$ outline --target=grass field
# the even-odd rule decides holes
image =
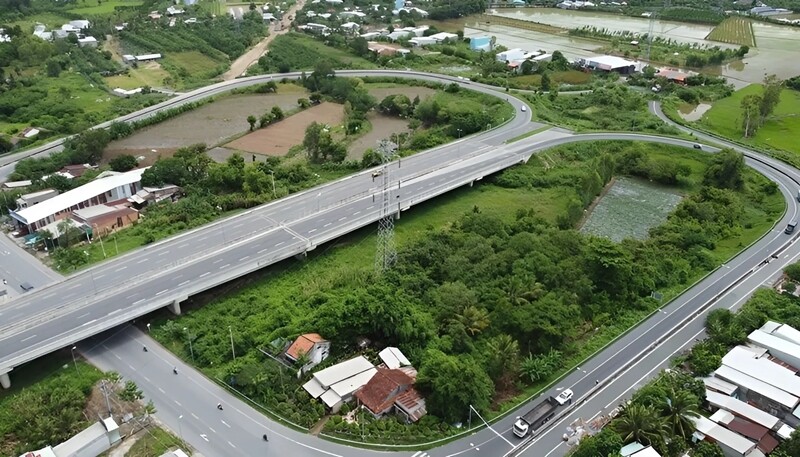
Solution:
[[[164,79],[170,76],[168,72],[160,68],[158,64],[147,65],[141,65],[136,69],[130,69],[128,75],[119,75],[105,78],[107,86],[111,88],[133,89],[145,86],[156,87],[160,87],[164,86]]]
[[[755,146],[766,146],[771,148],[784,150],[796,154],[800,154],[800,144],[796,141],[800,132],[800,92],[786,89],[782,91],[780,101],[773,114],[757,132],[754,137],[746,139],[742,137],[740,101],[749,94],[760,94],[763,86],[755,84],[746,87],[736,92],[730,97],[717,101],[709,111],[705,113],[699,122],[704,126],[724,136]]]
[[[753,30],[752,23],[749,19],[741,17],[729,17],[713,29],[705,39],[708,40],[740,45],[744,45],[752,47],[756,46],[755,36]]]
[[[145,3],[141,0],[107,0],[99,4],[91,0],[82,0],[76,3],[76,7],[68,10],[67,11],[74,14],[97,15],[112,14],[117,6],[132,7],[139,6]]]
[[[183,68],[191,74],[206,73],[214,70],[223,64],[205,55],[198,51],[186,51],[188,52],[170,53],[166,55],[164,61],[167,63],[175,65]]]
[[[26,16],[18,21],[14,22],[11,24],[20,26],[24,32],[32,32],[35,24],[40,23],[48,26],[48,29],[53,29],[60,28],[62,24],[67,23],[71,20],[57,13],[44,12],[42,13],[38,13]]]

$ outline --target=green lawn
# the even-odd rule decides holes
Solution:
[[[160,68],[144,68],[140,67],[136,69],[130,69],[128,75],[119,75],[105,78],[106,83],[111,90],[115,88],[132,89],[144,86],[156,87],[160,87],[164,86],[164,80],[169,77],[169,73]]]
[[[164,61],[167,63],[175,65],[183,68],[191,74],[203,73],[212,71],[218,68],[222,63],[205,55],[198,51],[185,51],[187,52],[170,53],[166,55]]]
[[[74,14],[97,15],[112,14],[117,6],[128,7],[133,7],[140,6],[144,3],[143,0],[107,0],[101,3],[97,3],[90,0],[82,0],[77,2],[75,8],[68,9],[67,11]]]
[[[786,151],[796,154],[800,154],[800,143],[796,140],[800,133],[800,92],[786,89],[782,91],[780,101],[773,114],[757,132],[754,137],[745,139],[742,136],[740,103],[744,97],[751,94],[761,94],[762,86],[754,83],[736,92],[730,97],[715,102],[713,106],[700,120],[700,124],[719,134],[756,147],[763,146]]]

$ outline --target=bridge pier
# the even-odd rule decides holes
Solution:
[[[8,370],[10,371],[0,374],[0,386],[2,386],[2,388],[6,389],[10,388],[11,384],[9,373],[12,370]]]
[[[188,297],[183,297],[179,299],[175,299],[169,306],[170,311],[174,314],[177,315],[181,315],[181,310],[180,303],[188,299]]]

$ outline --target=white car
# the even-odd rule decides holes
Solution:
[[[569,401],[573,396],[573,391],[569,389],[566,389],[560,393],[556,398],[556,401],[560,404],[558,405],[563,405]]]

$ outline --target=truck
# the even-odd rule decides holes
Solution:
[[[513,432],[518,438],[523,438],[530,433],[534,432],[542,425],[548,421],[553,417],[555,411],[559,405],[556,399],[550,396],[532,408],[529,412],[524,415],[519,417],[513,426]]]

